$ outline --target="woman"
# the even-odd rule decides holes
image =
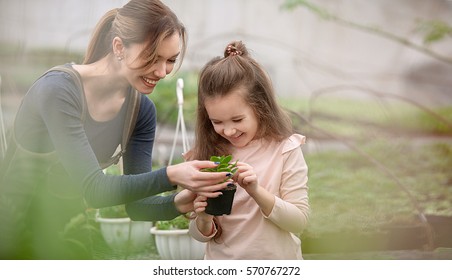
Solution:
[[[65,64],[62,69],[48,72],[36,81],[24,98],[16,117],[13,130],[13,138],[1,167],[0,176],[0,211],[1,215],[0,242],[0,258],[54,259],[91,258],[90,235],[83,232],[84,227],[70,227],[75,223],[73,218],[88,207],[97,208],[127,203],[127,210],[132,219],[151,220],[170,219],[193,209],[194,193],[216,196],[224,184],[216,184],[228,174],[203,173],[199,170],[214,165],[208,161],[187,162],[151,171],[152,153],[156,124],[155,105],[144,95],[152,93],[157,83],[172,71],[177,62],[183,59],[186,43],[186,35],[184,27],[169,8],[157,0],[131,0],[124,7],[107,12],[97,25],[87,50],[84,63],[80,65]],[[117,176],[105,175],[102,169],[123,156],[124,175]],[[187,189],[175,195],[164,197],[154,195],[175,189],[177,185]],[[131,131],[129,139],[124,137],[129,126]],[[119,145],[122,150],[115,153]]]

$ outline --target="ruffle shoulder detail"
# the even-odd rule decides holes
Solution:
[[[283,141],[283,147],[282,152],[283,154],[290,151],[295,149],[299,147],[306,142],[306,137],[302,135],[298,134],[294,134],[290,136],[290,137]]]

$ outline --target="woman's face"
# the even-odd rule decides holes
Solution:
[[[237,88],[239,89],[233,90],[223,97],[214,97],[206,99],[204,104],[212,124],[216,132],[224,138],[228,140],[232,145],[239,148],[245,146],[255,138],[258,130],[258,120],[252,108],[248,105],[243,97],[246,93],[243,88]]]
[[[148,62],[139,57],[141,53],[146,46],[146,44],[132,44],[125,48],[124,49],[124,57],[121,63],[125,65],[125,76],[129,83],[139,92],[146,94],[152,93],[159,80],[165,78],[173,69],[180,53],[180,35],[176,33],[163,40],[157,49],[157,59],[155,63],[151,64],[145,68],[141,66]]]

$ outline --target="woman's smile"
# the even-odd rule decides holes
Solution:
[[[152,88],[154,88],[157,84],[158,80],[153,80],[149,78],[142,76],[141,78],[146,86]]]

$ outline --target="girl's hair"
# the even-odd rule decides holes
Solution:
[[[226,155],[231,153],[228,150],[229,142],[220,135],[216,133],[207,113],[205,106],[205,100],[209,98],[226,96],[232,91],[239,88],[244,89],[246,102],[253,110],[257,118],[259,130],[255,138],[263,138],[281,140],[290,136],[293,132],[291,120],[284,110],[278,105],[272,85],[271,80],[261,65],[254,60],[250,55],[245,45],[240,41],[235,41],[228,44],[224,52],[224,57],[217,57],[212,59],[202,68],[199,79],[198,90],[198,101],[195,145],[192,151],[192,159],[197,159],[204,160],[208,159],[213,155]]]
[[[165,39],[176,33],[180,35],[182,43],[179,62],[179,66],[185,54],[187,37],[185,27],[178,19],[171,9],[158,0],[132,0],[121,8],[111,10],[104,15],[97,24],[85,55],[84,64],[92,63],[99,60],[112,52],[112,39],[117,36],[122,39],[124,46],[134,43],[148,43],[139,57],[147,61],[142,67],[146,67],[154,62],[157,56],[156,51],[161,42]]]

